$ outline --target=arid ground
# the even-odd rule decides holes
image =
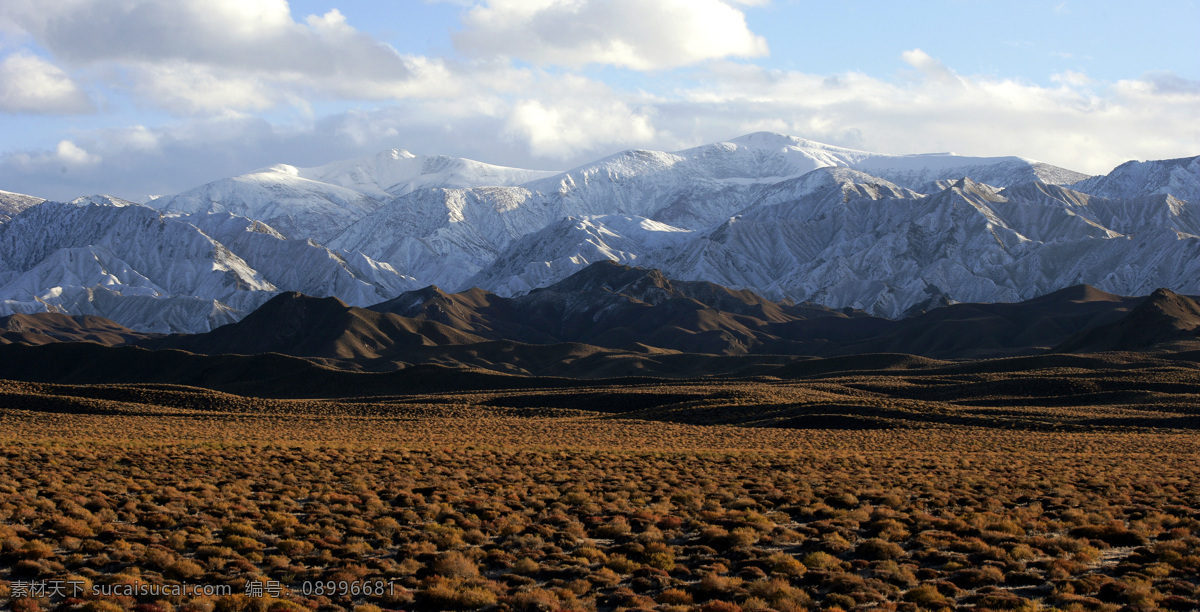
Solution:
[[[952,363],[897,356],[870,356],[848,361],[798,362],[779,376],[739,379],[573,381],[434,369],[424,373],[425,384],[397,385],[387,394],[364,373],[361,395],[345,384],[334,398],[277,399],[262,388],[241,395],[178,385],[62,385],[22,382],[0,383],[0,593],[11,608],[151,612],[321,609],[666,610],[939,609],[1186,610],[1200,607],[1199,371],[1193,362],[1069,356]]]

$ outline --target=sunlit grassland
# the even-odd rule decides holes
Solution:
[[[1200,492],[1190,384],[1160,385],[1156,402],[1093,382],[1031,387],[1022,404],[1018,385],[940,377],[863,376],[822,381],[706,381],[428,394],[322,400],[260,399],[179,387],[128,386],[84,387],[4,383],[0,427],[0,596],[23,582],[74,580],[90,584],[230,584],[233,596],[22,598],[9,602],[14,609],[135,610],[142,612],[314,609],[708,610],[893,609],[1193,609],[1200,605]],[[279,596],[244,596],[248,584],[279,583]],[[386,584],[384,594],[349,594],[351,584]],[[317,595],[313,584],[348,585]]]

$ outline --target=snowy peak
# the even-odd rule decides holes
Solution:
[[[1169,194],[1184,201],[1200,203],[1200,156],[1195,157],[1150,161],[1129,161],[1119,166],[1106,175],[1094,177],[1072,184],[1073,189],[1093,195],[1112,199],[1136,197],[1153,194]]]
[[[798,176],[819,168],[829,166],[850,166],[870,156],[869,153],[836,147],[783,135],[763,132],[752,134],[724,142],[689,149],[675,154],[688,160],[702,173],[716,179],[780,179]]]
[[[1002,187],[1040,180],[1051,184],[1069,184],[1084,179],[1086,175],[1022,157],[974,157],[945,153],[898,155],[874,153],[834,146],[781,134],[759,132],[732,139],[728,141],[681,151],[677,155],[710,167],[710,174],[717,175],[723,170],[726,177],[757,178],[798,176],[822,167],[844,166],[887,180],[906,188],[926,193],[936,190],[937,181],[970,177],[977,181]]]
[[[811,148],[815,146],[829,149],[834,147],[792,136],[778,133],[762,131],[751,133],[728,140],[729,143],[749,148],[781,150],[791,147],[796,148]]]
[[[846,162],[871,157],[874,153],[826,144],[793,136],[770,132],[755,132],[712,145],[708,145],[688,150],[697,151],[714,146],[727,148],[731,145],[740,149],[787,155],[802,154],[817,159],[823,155],[828,159],[838,159]]]
[[[0,223],[4,223],[23,211],[46,201],[45,199],[33,196],[0,190]]]
[[[985,183],[975,181],[969,178],[962,178],[952,184],[949,189],[965,197],[974,198],[990,202],[1000,203],[1008,200],[999,192],[1001,191]]]
[[[423,156],[399,149],[311,168],[280,164],[153,201],[155,210],[104,196],[84,197],[71,203],[31,205],[0,227],[0,313],[58,309],[71,314],[104,314],[132,327],[161,323],[168,302],[177,325],[197,330],[239,317],[281,290],[336,297],[353,306],[375,304],[433,283],[455,292],[477,285],[506,299],[552,285],[602,260],[662,269],[684,295],[683,282],[708,282],[781,300],[806,301],[893,317],[949,302],[1018,301],[1084,282],[1121,294],[1145,294],[1157,287],[1200,292],[1200,204],[1200,158],[1130,163],[1096,179],[1024,157],[973,157],[949,153],[894,155],[849,149],[779,134],[761,132],[679,151],[628,150],[562,173],[521,170],[445,156]],[[410,295],[433,310],[453,311],[448,297]]]
[[[89,196],[80,197],[70,201],[69,204],[80,207],[85,206],[98,206],[121,207],[138,206],[137,203],[107,195],[97,194]]]
[[[1012,156],[1004,157],[971,157],[952,154],[911,155],[875,155],[851,166],[856,169],[919,192],[928,193],[938,190],[940,181],[955,181],[968,176],[974,181],[1002,188],[1037,181],[1053,184],[1068,184],[1084,179],[1087,175],[1025,158]]]
[[[780,182],[767,187],[748,209],[749,214],[761,214],[767,207],[777,207],[775,214],[799,214],[798,207],[813,211],[824,206],[837,204],[859,199],[911,199],[923,197],[922,194],[898,186],[886,180],[847,167],[823,167],[796,178]]]
[[[335,162],[318,167],[299,169],[299,176],[312,180],[348,188],[383,201],[421,189],[436,188],[463,188],[516,185],[557,174],[551,171],[538,171],[498,166],[467,159],[444,156],[419,156],[402,149],[391,149],[369,157]]]
[[[378,207],[379,201],[356,191],[303,178],[296,167],[277,165],[253,173],[219,180],[176,195],[155,199],[149,204],[165,212],[191,214],[230,213],[266,222],[289,238],[311,238],[324,242],[346,226]]]
[[[373,156],[336,162],[313,168],[302,168],[280,163],[246,174],[219,180],[176,195],[157,198],[150,204],[166,212],[185,213],[232,213],[266,222],[289,238],[310,238],[325,243],[349,226],[397,196],[433,189],[462,188],[514,185],[549,176],[554,172],[517,169],[490,165],[471,160],[441,156],[418,156],[401,149],[392,149]]]

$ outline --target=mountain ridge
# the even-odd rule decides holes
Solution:
[[[1090,284],[1113,293],[1141,296],[1163,286],[1182,293],[1200,293],[1200,206],[1187,199],[1200,182],[1194,158],[1123,164],[1107,176],[1088,179],[1020,156],[977,158],[950,154],[886,155],[836,147],[780,134],[757,133],[675,152],[628,150],[560,173],[529,171],[440,156],[418,156],[400,149],[311,168],[278,165],[230,178],[152,202],[164,225],[188,224],[208,238],[207,255],[180,254],[166,237],[128,227],[124,244],[96,232],[95,227],[116,228],[101,216],[140,215],[146,207],[106,196],[79,198],[72,205],[95,210],[96,223],[64,224],[37,210],[58,203],[34,203],[0,224],[0,244],[7,226],[22,227],[58,249],[46,249],[33,240],[12,240],[0,255],[0,313],[54,311],[115,317],[124,325],[161,331],[203,331],[238,319],[281,290],[335,296],[359,306],[371,305],[419,287],[435,284],[457,293],[475,286],[511,298],[555,283],[601,259],[662,270],[676,281],[705,281],[779,300],[819,303],[895,319],[957,302],[1016,302],[1077,284]],[[229,291],[179,279],[208,277],[215,271],[228,276]]]
[[[173,348],[208,354],[267,352],[341,360],[369,369],[390,369],[401,363],[439,362],[489,368],[504,362],[497,354],[553,354],[557,351],[708,354],[723,356],[786,355],[828,356],[870,353],[905,353],[935,358],[985,358],[1044,353],[1076,333],[1115,322],[1146,299],[1113,295],[1087,286],[1069,288],[1018,304],[955,304],[897,321],[810,305],[772,302],[748,291],[734,291],[715,284],[673,281],[658,271],[599,261],[565,280],[522,296],[507,298],[476,289],[451,295],[432,285],[364,309],[351,307],[334,298],[313,298],[294,293],[279,294],[243,320],[204,334],[153,338],[138,343],[148,348]]]
[[[1074,335],[1055,348],[1055,352],[1072,353],[1110,351],[1138,351],[1169,343],[1185,343],[1200,344],[1200,304],[1190,297],[1179,295],[1167,289],[1158,289],[1127,315],[1111,323],[1082,331]]]

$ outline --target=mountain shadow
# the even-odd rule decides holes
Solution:
[[[1200,304],[1188,297],[1160,288],[1133,310],[1118,320],[1077,333],[1055,348],[1055,352],[1085,353],[1108,351],[1141,351],[1173,343],[1200,342]]]

